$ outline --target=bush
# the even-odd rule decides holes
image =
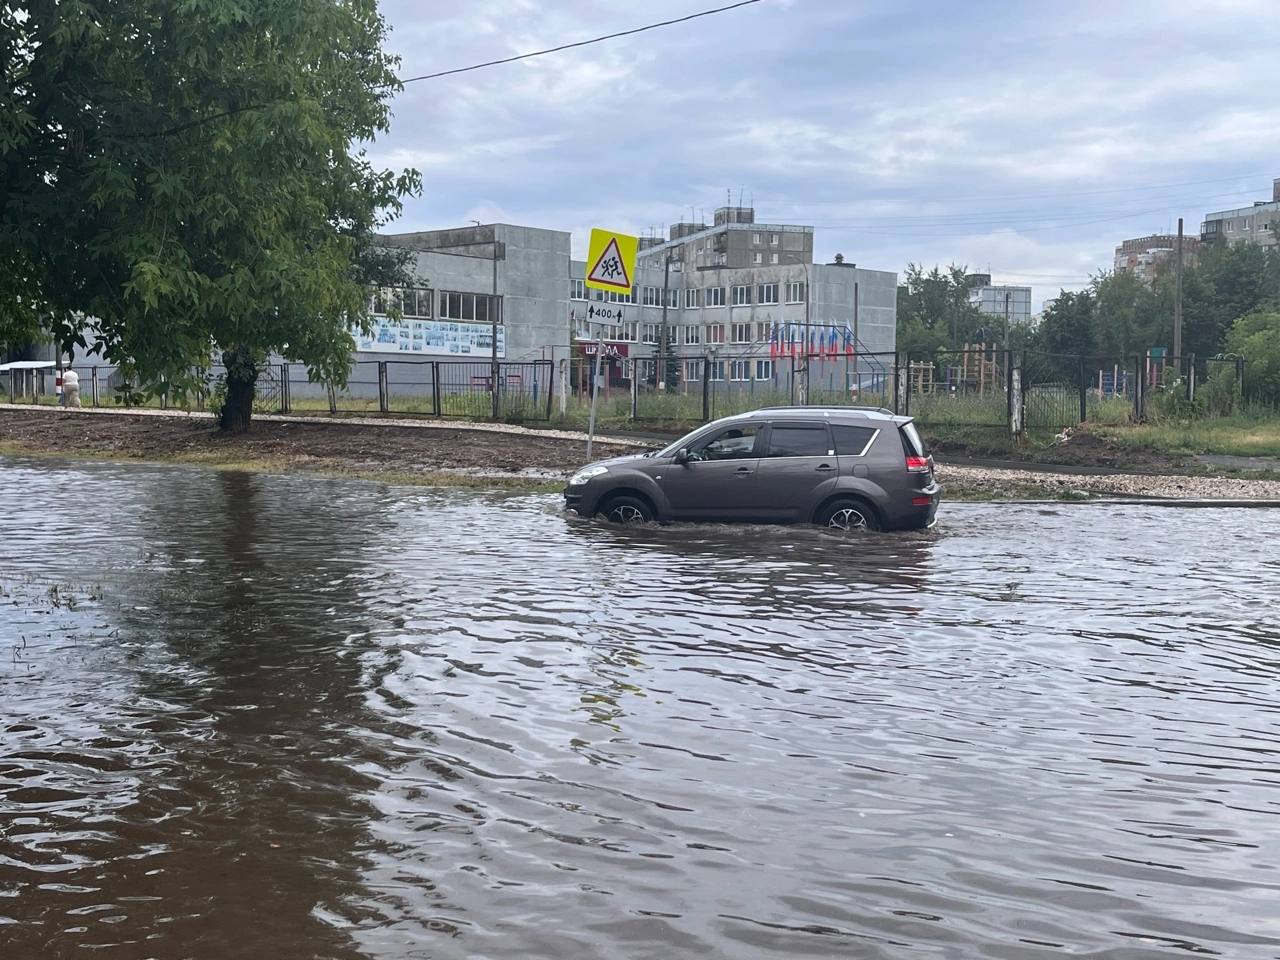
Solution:
[[[1251,402],[1273,406],[1280,405],[1280,312],[1254,312],[1238,319],[1232,325],[1226,337],[1226,346],[1231,353],[1245,357],[1247,361],[1243,396]]]

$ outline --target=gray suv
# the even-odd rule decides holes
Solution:
[[[567,507],[588,518],[599,514],[616,523],[680,520],[723,520],[816,523],[822,526],[884,530],[925,528],[933,524],[941,490],[934,477],[933,461],[911,419],[874,408],[773,407],[718,420],[655,452],[601,461],[585,467],[572,477],[564,493]]]

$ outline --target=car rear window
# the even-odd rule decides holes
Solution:
[[[908,456],[928,457],[928,453],[926,445],[917,430],[913,422],[908,422],[899,428],[904,451]]]
[[[861,455],[876,433],[876,429],[868,427],[832,424],[831,429],[834,437],[836,452],[843,456],[854,455]]]
[[[822,425],[790,425],[774,424],[771,430],[767,457],[790,457],[827,456],[831,453],[830,442],[826,426]]]

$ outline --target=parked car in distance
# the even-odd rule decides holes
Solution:
[[[595,462],[581,469],[570,480],[564,492],[566,507],[587,518],[600,515],[617,524],[682,520],[810,523],[844,529],[898,530],[926,528],[934,523],[941,490],[934,476],[933,462],[911,418],[876,408],[773,407],[718,420],[696,430],[659,451]]]

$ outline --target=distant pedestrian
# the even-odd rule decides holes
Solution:
[[[79,394],[79,381],[78,374],[72,369],[68,368],[63,373],[63,402],[65,406],[78,408],[81,406]]]

